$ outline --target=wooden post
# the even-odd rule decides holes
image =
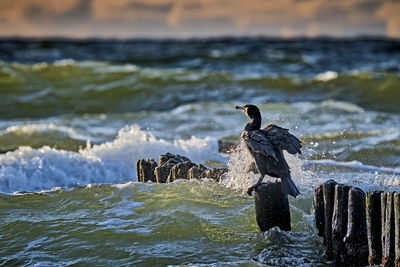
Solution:
[[[187,179],[199,179],[203,173],[204,171],[201,169],[195,166],[191,168],[190,168],[187,175],[188,175]]]
[[[348,216],[347,233],[344,238],[344,242],[346,251],[346,265],[351,265],[364,266],[368,264],[368,244],[366,224],[366,201],[365,192],[358,188],[352,188],[350,190],[348,196]]]
[[[141,161],[143,160],[138,160],[136,163],[136,170],[137,178],[137,182],[142,182],[141,172],[140,167],[141,169]]]
[[[324,208],[323,191],[323,187],[324,186],[320,185],[315,188],[314,195],[314,204],[315,220],[315,224],[317,228],[318,233],[317,231],[318,236],[323,237],[324,235],[325,219]]]
[[[381,199],[382,203],[382,208],[384,205],[384,210],[382,210],[382,219],[383,217],[382,224],[382,255],[383,253],[382,264],[384,266],[394,266],[395,250],[394,245],[395,247],[395,242],[394,215],[393,196],[393,192],[386,192]]]
[[[156,178],[154,172],[155,168],[157,167],[157,163],[153,160],[155,159],[147,159],[149,160],[141,159],[143,160],[138,160],[136,164],[137,174],[137,181],[140,182],[145,182],[149,181],[156,182]]]
[[[382,242],[381,238],[382,232],[381,202],[381,197],[382,191],[367,192],[366,205],[367,227],[367,235],[368,239],[369,251],[368,261],[369,265],[379,265],[382,260]]]
[[[343,239],[346,235],[347,231],[348,213],[348,196],[350,187],[342,184],[336,184],[335,188],[334,207],[332,218],[332,240],[333,260],[336,265],[339,266],[346,264],[347,260],[345,256],[346,255],[345,250]]]
[[[257,223],[261,231],[266,231],[275,226],[278,226],[282,230],[287,231],[291,231],[291,226],[290,211],[288,199],[287,194],[282,191],[282,187],[281,182],[268,182],[262,184],[256,188],[254,196],[255,196],[255,201],[256,217]]]
[[[229,170],[226,168],[213,168],[206,171],[205,174],[207,178],[210,178],[216,181],[216,182],[220,182],[224,173],[225,173]]]
[[[326,246],[326,253],[325,255],[328,260],[332,260],[333,258],[332,234],[332,219],[334,203],[334,196],[335,186],[337,183],[333,180],[327,180],[323,185],[323,192],[325,221],[324,232],[324,243]]]
[[[172,182],[178,179],[188,179],[188,173],[189,169],[195,166],[197,166],[196,164],[189,161],[185,161],[177,164],[171,169],[170,174],[167,180],[168,184],[170,182]]]
[[[394,234],[394,240],[395,248],[394,246],[395,254],[394,264],[396,267],[400,267],[400,193],[397,192],[393,194],[393,198],[394,218],[394,225],[395,229]]]
[[[395,234],[395,259],[394,264],[395,262],[395,267],[400,267],[400,193],[396,192],[393,196],[394,203],[394,212],[395,220],[394,218]]]
[[[171,170],[173,166],[174,165],[165,164],[164,165],[156,167],[154,171],[156,178],[157,183],[166,183]]]

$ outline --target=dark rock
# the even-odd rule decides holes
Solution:
[[[278,226],[282,230],[287,231],[291,231],[291,226],[290,211],[288,199],[287,194],[282,191],[281,182],[268,182],[262,184],[256,188],[254,196],[255,198],[256,220],[259,227],[261,231],[266,231],[273,227]]]

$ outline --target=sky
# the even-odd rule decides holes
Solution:
[[[400,39],[400,0],[0,0],[0,36],[18,36],[41,37],[53,36],[78,38],[97,37],[133,38],[138,37],[172,37],[177,38],[215,36],[244,35],[269,36],[290,38],[298,36],[312,37],[319,36],[349,37],[363,35],[377,35]]]

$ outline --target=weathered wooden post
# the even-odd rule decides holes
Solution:
[[[396,192],[393,196],[394,204],[393,202],[394,208],[394,214],[395,220],[394,218],[395,236],[395,259],[394,263],[396,267],[400,267],[400,193]]]
[[[201,167],[195,166],[191,168],[190,168],[187,175],[188,175],[188,179],[199,179],[202,175],[204,171],[205,173],[205,170],[200,168]]]
[[[320,185],[315,188],[314,193],[314,204],[315,220],[315,224],[317,228],[318,233],[317,231],[318,236],[323,237],[324,235],[325,219],[324,208],[323,191],[323,187],[324,186]]]
[[[287,193],[283,192],[281,182],[269,182],[263,183],[257,187],[254,194],[255,200],[256,217],[257,223],[261,231],[266,231],[275,226],[278,226],[281,230],[288,231],[292,230],[291,229],[290,211]]]
[[[358,188],[352,187],[348,194],[348,212],[347,233],[344,238],[344,242],[346,251],[346,265],[364,266],[368,264],[368,246],[366,218],[366,209],[365,198],[366,200],[365,192]]]
[[[155,168],[154,172],[156,179],[157,183],[166,183],[171,170],[174,165],[170,164],[168,164],[164,163],[164,164]]]
[[[367,232],[369,251],[368,261],[369,265],[379,265],[382,260],[382,242],[381,238],[382,232],[381,204],[381,197],[382,191],[374,191],[372,192],[368,192],[366,198],[366,205],[367,227]]]
[[[172,182],[178,179],[187,179],[188,175],[187,175],[190,168],[197,166],[196,164],[191,162],[192,161],[186,161],[178,163],[171,169],[170,174],[167,179],[167,183]]]
[[[213,168],[206,171],[205,172],[205,176],[208,178],[214,179],[216,182],[220,182],[224,173],[225,173],[229,170],[225,168]]]
[[[347,231],[348,213],[348,197],[350,186],[346,186],[342,184],[336,184],[335,188],[334,205],[333,213],[332,218],[332,246],[333,260],[335,264],[339,266],[345,264],[347,260],[345,256],[346,255],[345,250],[343,239],[346,235]]]
[[[326,254],[327,259],[332,260],[335,266],[364,266],[368,264],[372,265],[393,266],[400,267],[400,193],[396,192],[390,192],[374,191],[366,194],[361,188],[349,187],[330,180],[315,188],[314,195],[315,221],[318,231],[319,236],[323,230],[324,243],[326,246]]]
[[[149,160],[141,159],[143,160],[138,160],[136,164],[137,177],[137,181],[140,182],[145,182],[149,181],[156,182],[156,177],[154,173],[155,168],[157,167],[157,163],[152,159],[147,159]]]
[[[395,242],[394,215],[393,196],[393,192],[389,192],[382,194],[381,200],[382,202],[382,212],[382,255],[382,266],[394,266],[395,250]]]
[[[323,185],[323,192],[325,221],[324,232],[324,243],[326,246],[326,253],[325,255],[328,260],[332,260],[333,259],[333,255],[332,232],[332,216],[333,214],[335,185],[338,184],[333,180],[327,180]]]

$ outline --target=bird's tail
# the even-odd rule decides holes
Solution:
[[[293,181],[290,176],[282,178],[281,179],[283,188],[286,192],[288,194],[296,198],[300,193],[298,189]]]

